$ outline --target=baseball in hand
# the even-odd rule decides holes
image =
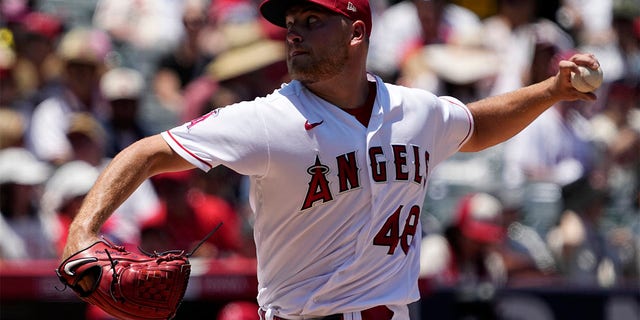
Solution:
[[[578,74],[574,72],[571,73],[571,82],[574,88],[583,93],[592,92],[596,90],[602,83],[603,79],[603,73],[600,67],[596,70],[581,66],[579,66],[580,73]]]

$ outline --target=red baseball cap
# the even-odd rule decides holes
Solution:
[[[499,200],[493,196],[486,193],[474,193],[466,196],[460,201],[455,222],[464,236],[471,239],[484,243],[496,243],[501,241],[504,236],[504,230],[501,224],[503,207]]]
[[[22,24],[27,31],[36,34],[40,35],[50,40],[53,40],[63,32],[63,28],[62,21],[58,18],[54,16],[45,13],[37,12],[32,12],[23,17]]]
[[[276,25],[284,28],[286,27],[285,18],[287,9],[294,5],[306,2],[316,4],[337,14],[340,14],[354,21],[359,20],[364,22],[367,28],[366,32],[369,36],[371,33],[372,23],[371,12],[368,0],[264,0],[260,5],[260,11],[263,17],[268,21]]]

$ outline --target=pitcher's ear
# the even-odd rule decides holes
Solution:
[[[352,36],[354,39],[365,40],[366,32],[366,27],[363,21],[358,20],[353,23],[353,32]]]

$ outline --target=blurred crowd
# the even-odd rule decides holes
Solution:
[[[367,68],[388,82],[421,88],[469,102],[538,82],[556,73],[558,61],[578,52],[594,52],[603,67],[604,79],[596,102],[564,102],[553,106],[517,136],[503,144],[475,154],[459,153],[433,171],[423,212],[422,275],[430,288],[488,282],[495,286],[544,284],[546,279],[596,287],[638,286],[640,263],[640,0],[401,0],[370,0],[374,18]],[[0,259],[57,259],[63,247],[67,228],[88,190],[112,157],[136,140],[194,119],[216,108],[269,93],[288,80],[284,60],[284,31],[265,22],[257,13],[258,0],[13,0],[0,3]],[[245,178],[223,167],[205,174],[197,170],[159,175],[144,182],[107,222],[102,233],[113,242],[150,250],[189,249],[222,221],[224,226],[196,254],[205,258],[253,257],[252,224]]]

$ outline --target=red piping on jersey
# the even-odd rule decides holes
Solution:
[[[444,97],[441,98],[455,105],[460,107],[464,110],[468,117],[469,123],[469,127],[467,135],[464,138],[460,143],[459,146],[460,146],[468,139],[472,132],[472,121],[470,111],[465,107],[454,101],[448,99]]]
[[[174,136],[172,135],[170,131],[166,131],[167,133],[176,144],[182,149],[194,158],[202,163],[206,165],[210,168],[213,168],[213,166],[204,160],[194,154],[185,148],[182,144],[178,142]]]

